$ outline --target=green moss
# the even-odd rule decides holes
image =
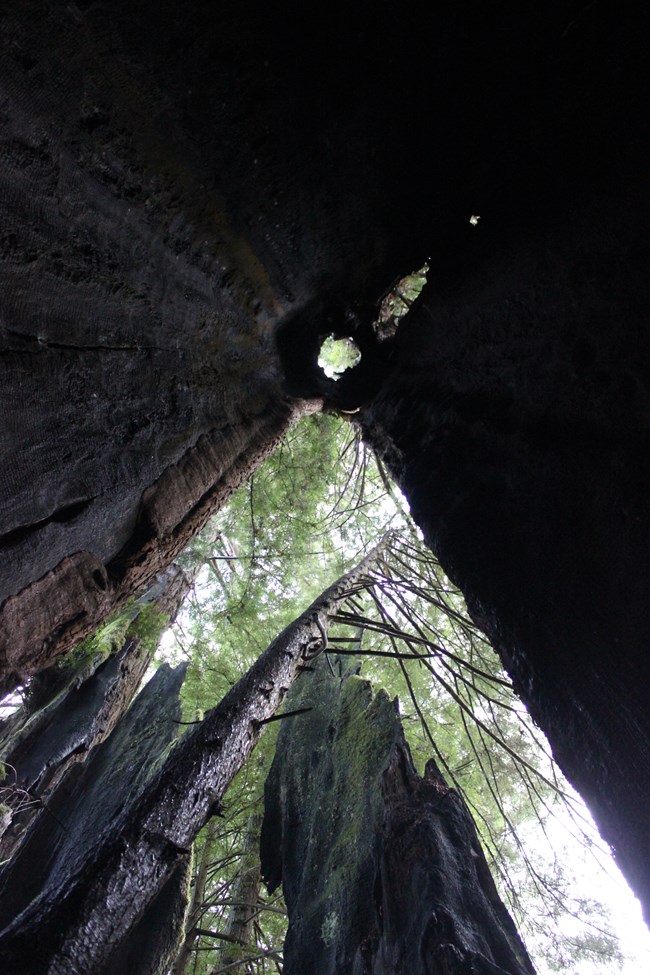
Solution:
[[[374,805],[381,801],[381,778],[387,766],[392,745],[398,732],[398,724],[394,705],[382,690],[373,696],[370,682],[352,675],[343,684],[336,735],[332,747],[332,762],[334,778],[330,801],[330,811],[333,841],[330,850],[328,879],[325,892],[327,898],[336,896],[353,884],[359,864],[366,860],[365,853],[373,843],[374,837],[368,833],[367,825]]]
[[[150,646],[153,652],[167,624],[167,616],[157,612],[154,606],[136,603],[132,598],[123,608],[109,617],[91,634],[70,650],[57,666],[72,669],[76,671],[89,668],[93,671],[109,657],[122,649],[128,636]]]

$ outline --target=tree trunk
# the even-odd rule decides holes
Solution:
[[[4,92],[1,140],[0,347],[0,450],[7,466],[0,484],[0,692],[50,664],[132,595],[143,590],[277,444],[298,414],[288,401],[273,328],[290,311],[311,331],[326,333],[350,320],[348,305],[376,300],[397,272],[394,256],[398,239],[410,264],[415,229],[392,204],[388,222],[404,224],[400,233],[378,214],[377,202],[396,198],[399,167],[381,136],[403,97],[400,85],[388,86],[378,56],[388,24],[367,45],[357,31],[341,32],[330,12],[317,12],[322,30],[302,17],[278,18],[254,4],[160,3],[69,4],[66,0],[9,0],[3,5],[0,86]],[[330,97],[323,102],[319,64],[329,69]],[[380,146],[388,172],[371,172]],[[331,41],[345,46],[333,71]],[[368,79],[368,70],[385,89],[383,101]],[[361,118],[373,119],[372,132],[358,127]],[[344,119],[329,106],[346,107]]]
[[[178,696],[185,672],[184,666],[174,670],[163,664],[139,695],[110,736],[94,750],[84,763],[73,766],[48,798],[47,808],[42,809],[17,851],[0,872],[0,927],[20,925],[31,915],[35,903],[69,893],[71,887],[78,893],[78,880],[94,861],[97,849],[105,846],[124,813],[145,791],[177,733],[180,714]],[[27,941],[16,959],[7,960],[6,938],[0,935],[0,958],[7,971],[38,971],[38,951]],[[48,937],[55,942],[61,937],[54,924]],[[121,911],[119,898],[114,903],[113,912]],[[92,970],[104,974],[103,964]],[[108,921],[112,911],[107,905],[105,909]],[[143,912],[137,922],[147,923]],[[46,925],[38,931],[45,933]]]
[[[361,414],[365,435],[378,448],[409,501],[411,512],[448,574],[465,594],[471,613],[496,647],[524,702],[548,738],[562,770],[590,806],[600,830],[650,918],[650,658],[646,641],[650,626],[650,429],[646,164],[638,148],[647,136],[646,113],[639,106],[639,80],[648,74],[635,36],[649,28],[635,3],[620,9],[606,3],[585,10],[558,44],[547,90],[540,97],[538,156],[528,185],[535,190],[525,203],[516,192],[494,221],[483,216],[453,274],[447,261],[433,268],[433,279],[397,333],[392,370],[376,400]]]
[[[227,966],[232,975],[242,975],[246,970],[244,963],[239,967],[234,964],[245,955],[251,954],[255,918],[258,912],[258,905],[261,876],[259,852],[262,814],[254,811],[249,818],[238,875],[229,895],[232,904],[230,909],[225,933],[229,939],[219,952],[219,960],[210,975],[216,975]]]
[[[260,737],[263,727],[283,700],[305,658],[324,649],[328,621],[356,586],[363,585],[366,571],[383,552],[381,545],[354,569],[328,588],[294,623],[286,627],[215,709],[181,740],[150,783],[136,792],[104,835],[86,823],[85,836],[100,836],[84,854],[78,853],[69,870],[60,865],[52,875],[29,887],[31,903],[0,933],[0,959],[17,975],[63,975],[71,970],[102,972],[133,934],[136,924],[179,867],[187,864],[190,847],[199,830],[218,808],[225,791]],[[7,892],[18,882],[13,871],[6,888]],[[120,775],[118,765],[110,775]]]
[[[8,858],[38,811],[49,803],[49,796],[73,764],[84,761],[92,749],[107,738],[126,710],[140,685],[158,644],[161,632],[176,616],[192,581],[178,566],[172,566],[159,576],[155,583],[130,613],[132,620],[118,645],[114,646],[107,660],[81,660],[74,670],[70,669],[67,686],[35,713],[24,706],[3,729],[0,738],[0,758],[8,769],[7,777],[15,787],[13,806],[16,812],[10,826],[0,839],[0,859]],[[142,620],[152,611],[160,620],[149,635],[144,636]]]
[[[429,259],[433,280],[421,311],[408,316],[382,365],[391,374],[356,403],[367,435],[386,456],[430,542],[486,627],[571,781],[584,793],[631,882],[650,911],[648,592],[650,539],[648,399],[646,113],[648,6],[643,0],[480,4],[467,0],[420,9],[416,25],[381,3],[369,18],[365,5],[327,3],[287,17],[252,3],[5,0],[2,9],[0,175],[1,369],[0,675],[4,689],[48,665],[163,567],[282,435],[294,416],[285,395],[337,397],[318,375],[314,354],[322,335],[368,325],[370,310],[393,281]]]
[[[262,870],[271,892],[282,882],[289,916],[283,971],[287,975],[494,975],[530,975],[535,972],[512,921],[498,895],[467,808],[455,791],[449,788],[431,760],[422,779],[414,769],[395,705],[382,690],[374,696],[369,683],[350,673],[337,680],[321,665],[315,673],[302,676],[288,700],[291,707],[309,707],[313,710],[281,729],[276,754],[265,789],[265,816],[262,834]]]
[[[216,831],[216,821],[213,819],[208,823],[200,861],[197,866],[192,885],[192,893],[187,916],[184,939],[174,964],[172,975],[186,975],[186,968],[191,955],[191,949],[196,937],[195,932],[197,921],[200,915],[205,893],[206,882]]]
[[[537,66],[566,25],[561,10],[526,8],[513,0],[486,15],[469,0],[420,11],[417,32],[388,6],[372,16],[335,3],[285,19],[253,2],[184,4],[182,0],[71,4],[64,0],[8,0],[3,4],[0,85],[4,94],[1,140],[0,345],[1,451],[8,467],[0,483],[0,590],[4,687],[46,666],[163,568],[281,437],[294,418],[285,394],[338,398],[341,387],[325,381],[315,362],[321,337],[358,331],[369,358],[382,359],[369,327],[379,299],[397,278],[432,257],[467,263],[468,210],[481,203],[500,213],[513,196],[530,197],[530,111],[545,83]],[[274,339],[280,324],[290,326],[281,363]],[[370,388],[347,408],[364,406],[377,384],[370,374]],[[363,359],[353,385],[369,375]]]

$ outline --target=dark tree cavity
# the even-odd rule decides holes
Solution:
[[[146,586],[274,446],[297,416],[330,400],[333,409],[352,410],[404,490],[427,538],[493,640],[569,779],[581,790],[647,912],[650,904],[650,678],[647,647],[650,564],[650,342],[647,324],[646,73],[647,3],[549,1],[543,4],[454,2],[400,17],[393,4],[328,4],[281,18],[270,5],[156,0],[77,4],[62,0],[7,0],[0,14],[0,180],[0,377],[2,474],[0,481],[0,686],[5,689],[48,666],[115,608]],[[387,344],[371,339],[372,310],[396,280],[429,261],[426,293]],[[358,373],[326,388],[314,373],[313,347],[322,334],[349,334],[350,316],[367,339]]]
[[[376,305],[357,312],[339,303],[322,307],[320,302],[313,302],[305,309],[287,318],[278,329],[276,341],[284,373],[285,388],[291,396],[308,399],[323,398],[324,408],[336,411],[355,412],[368,403],[379,390],[387,373],[392,347],[391,341],[379,341],[372,326],[378,314]],[[336,339],[352,338],[361,355],[360,361],[335,380],[327,378],[318,363],[319,354],[324,340],[330,336]]]
[[[650,819],[647,800],[650,764],[650,586],[650,336],[647,311],[647,206],[639,147],[646,113],[640,109],[638,50],[631,29],[635,21],[606,16],[607,4],[580,17],[567,32],[548,66],[539,123],[547,135],[537,144],[528,200],[493,211],[480,207],[481,220],[468,241],[465,266],[444,261],[397,333],[391,373],[361,421],[367,438],[376,445],[407,496],[415,519],[449,575],[462,588],[473,616],[497,648],[523,700],[548,737],[561,768],[589,804],[603,835],[648,913],[650,909]]]
[[[458,794],[448,787],[431,759],[422,779],[415,771],[394,702],[382,691],[374,695],[370,683],[349,672],[335,678],[322,663],[314,672],[302,674],[287,700],[287,707],[312,709],[281,728],[275,757],[265,789],[265,816],[262,835],[262,871],[271,892],[282,883],[289,915],[289,926],[284,955],[285,975],[390,975],[397,972],[412,975],[493,975],[497,972],[526,975],[535,972],[509,915],[497,893],[470,816]]]

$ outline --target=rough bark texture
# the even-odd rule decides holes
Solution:
[[[454,266],[433,267],[432,281],[398,333],[392,374],[362,420],[367,437],[378,446],[408,498],[413,515],[448,573],[465,593],[471,612],[495,644],[524,701],[549,738],[560,766],[589,804],[603,834],[650,917],[650,656],[647,649],[650,626],[650,336],[647,312],[647,202],[640,145],[647,127],[639,102],[639,63],[633,16],[617,17],[602,3],[586,10],[554,52],[536,122],[543,125],[526,200],[517,191],[505,208],[477,205],[481,220],[453,256]]]
[[[113,756],[108,749],[118,736],[134,737],[134,732],[122,721],[95,762],[105,756],[107,768],[98,788],[114,787],[115,795],[96,813],[91,802],[84,801],[89,819],[79,827],[88,842],[97,837],[90,851],[86,844],[47,873],[48,860],[28,875],[19,868],[20,858],[28,856],[39,835],[33,830],[4,875],[5,891],[17,889],[18,916],[5,913],[6,928],[0,934],[0,959],[17,975],[69,975],[70,971],[101,972],[124,947],[132,943],[134,929],[164,889],[172,874],[186,865],[192,843],[201,828],[218,809],[224,792],[258,741],[265,721],[272,716],[287,692],[304,657],[323,648],[328,621],[382,550],[380,546],[353,570],[328,588],[304,613],[278,636],[216,708],[184,737],[144,788],[132,788],[128,802],[128,783],[120,748]],[[146,722],[140,721],[133,741],[148,740]],[[142,761],[143,777],[150,768]],[[109,829],[101,829],[114,816]],[[58,814],[59,804],[50,807]],[[156,727],[152,714],[146,715]]]
[[[21,1],[2,6],[2,139],[0,367],[2,477],[0,481],[0,603],[0,672],[6,687],[49,664],[133,592],[144,589],[277,442],[294,416],[284,400],[270,326],[279,306],[265,266],[227,213],[214,181],[227,183],[241,160],[228,157],[223,117],[211,137],[213,153],[196,144],[207,118],[184,118],[192,58],[177,50],[174,73],[167,44],[183,47],[171,8],[159,31],[147,21],[145,3],[130,13],[119,4],[82,11],[72,3]],[[221,100],[229,80],[238,88],[237,70],[221,82]],[[154,52],[142,50],[150,36],[161,43]],[[198,10],[190,34],[205,27]],[[168,71],[169,92],[156,70]],[[205,36],[217,43],[217,23]],[[229,133],[231,149],[242,133]]]
[[[290,924],[283,954],[285,975],[473,975],[529,975],[534,971],[509,915],[497,893],[469,814],[458,795],[448,787],[431,761],[423,779],[415,772],[395,705],[382,691],[373,696],[370,683],[352,674],[336,680],[322,665],[315,673],[302,676],[289,697],[291,708],[309,706],[314,709],[281,730],[276,754],[265,789],[265,816],[262,835],[262,870],[271,891],[282,882]]]
[[[108,613],[117,610],[133,595],[149,585],[159,571],[163,570],[281,440],[289,425],[312,406],[289,407],[284,405],[243,427],[204,438],[143,494],[136,533],[115,559],[105,565],[89,552],[82,552],[66,557],[44,576],[7,599],[0,609],[0,693],[4,693],[29,676],[49,666],[94,629]]]
[[[185,668],[172,669],[163,665],[139,696],[110,737],[96,749],[85,763],[74,767],[50,796],[47,810],[43,809],[17,853],[0,872],[0,928],[13,927],[20,929],[33,912],[34,904],[57,906],[59,895],[72,889],[77,909],[84,890],[79,877],[88,877],[88,865],[95,863],[97,851],[109,842],[116,825],[142,794],[178,730],[177,720],[180,716],[178,696]],[[0,936],[0,959],[6,971],[33,972],[48,970],[39,955],[62,937],[63,931],[57,929],[57,922],[44,909],[31,940],[25,940],[15,955],[5,930]],[[123,908],[119,896],[112,904],[104,903],[105,922],[111,926]],[[144,911],[132,924],[165,926],[172,918],[163,914],[157,922],[154,915],[148,922]],[[151,900],[159,893],[172,914],[178,913],[178,907],[157,890]],[[84,966],[74,959],[64,972],[84,971]],[[111,960],[112,952],[91,970],[104,973],[103,965]],[[144,957],[149,947],[143,941],[138,949]],[[186,864],[184,857],[174,865],[182,870]],[[75,910],[68,899],[66,905],[69,912]],[[163,940],[169,935],[162,929],[159,935]],[[149,971],[132,967],[131,971]]]
[[[2,7],[2,124],[1,378],[3,456],[0,585],[6,646],[0,648],[0,662],[9,676],[35,672],[165,564],[197,525],[197,504],[204,517],[230,493],[233,471],[244,477],[289,421],[272,331],[286,318],[306,336],[297,363],[322,394],[314,362],[318,335],[354,328],[353,311],[367,328],[370,309],[398,276],[453,250],[474,207],[507,196],[531,152],[524,133],[515,130],[537,99],[538,59],[570,22],[562,2],[524,11],[516,0],[488,13],[470,1],[420,12],[417,28],[386,2],[368,11],[336,3],[283,18],[253,2],[219,4],[176,0],[75,4],[62,0],[10,0]]]
[[[48,806],[50,793],[72,765],[85,760],[93,748],[107,738],[125,712],[139,687],[156,648],[162,628],[174,619],[192,581],[178,566],[171,566],[157,577],[155,583],[129,613],[132,619],[119,643],[106,660],[80,660],[75,667],[61,668],[67,675],[67,682],[52,698],[36,708],[30,706],[34,695],[30,692],[27,703],[2,728],[0,734],[0,760],[8,766],[7,780],[17,787],[15,807],[24,805],[23,799],[28,792],[33,804],[20,811],[0,840],[0,859],[8,858],[43,803]],[[143,614],[154,612],[161,622],[148,634],[144,634]],[[50,672],[44,671],[40,676],[45,680]]]
[[[283,400],[283,370],[291,393],[319,397],[324,391],[313,362],[320,333],[342,329],[350,308],[367,324],[368,307],[392,281],[430,259],[433,280],[426,301],[380,364],[393,370],[363,418],[366,432],[387,456],[433,546],[490,633],[569,777],[586,796],[638,894],[650,905],[648,670],[648,341],[644,253],[648,215],[640,181],[646,170],[646,2],[432,3],[415,18],[398,14],[393,3],[321,5],[281,18],[270,5],[154,0],[76,3],[60,0],[8,0],[0,13],[1,237],[0,486],[2,669],[6,686],[44,666],[163,566],[281,434],[292,415]],[[281,369],[272,334],[283,322],[286,331]]]

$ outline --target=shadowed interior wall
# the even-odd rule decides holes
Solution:
[[[468,259],[469,271],[457,285],[434,279],[400,330],[394,370],[362,420],[366,436],[378,447],[408,497],[412,513],[448,573],[463,590],[473,616],[493,641],[532,715],[547,735],[562,769],[587,800],[602,832],[647,911],[650,904],[650,823],[646,798],[650,776],[650,661],[647,648],[650,628],[650,335],[647,326],[647,203],[631,164],[640,160],[631,152],[625,160],[626,180],[614,172],[588,203],[578,193],[563,215],[529,211],[527,237],[500,249],[490,249],[488,216],[484,227],[490,253],[479,266]]]
[[[272,332],[290,315],[315,334],[347,306],[365,314],[395,279],[430,259],[429,292],[399,332],[382,390],[359,414],[366,434],[386,456],[432,544],[494,639],[571,780],[583,790],[638,892],[648,899],[648,552],[648,349],[644,265],[647,207],[639,182],[646,170],[645,48],[647,5],[572,2],[434,5],[416,21],[379,1],[371,14],[335,3],[285,19],[254,4],[79,3],[12,0],[2,10],[2,210],[1,507],[4,668],[11,681],[40,667],[162,567],[280,437],[295,415],[286,398]],[[323,395],[318,383],[300,395]]]

